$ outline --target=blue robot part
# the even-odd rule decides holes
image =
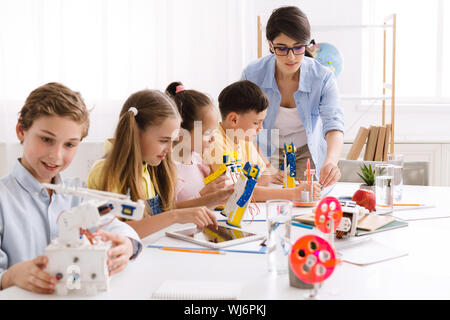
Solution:
[[[289,176],[295,178],[296,176],[296,149],[293,143],[288,144],[284,143],[283,155],[286,159],[287,165],[290,169],[289,172]],[[285,170],[284,166],[284,162],[281,167],[281,170]]]
[[[239,199],[238,198],[237,204],[239,207],[243,207],[250,199],[253,193],[255,187],[257,183],[257,181],[253,179],[249,179],[246,184],[244,193],[243,193]]]

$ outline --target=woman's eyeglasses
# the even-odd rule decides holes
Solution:
[[[274,48],[274,53],[279,56],[287,56],[292,49],[293,54],[296,55],[301,55],[305,53],[306,47],[310,46],[311,45],[316,45],[314,40],[315,39],[311,40],[309,44],[305,45],[298,45],[293,47],[277,46],[275,46],[272,42],[273,50]]]

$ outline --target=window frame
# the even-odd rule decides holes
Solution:
[[[437,21],[434,22],[436,27],[436,51],[434,67],[435,81],[434,94],[429,96],[416,96],[400,95],[396,91],[396,105],[400,106],[404,105],[408,105],[428,107],[450,107],[450,91],[447,96],[443,91],[444,69],[444,47],[443,43],[444,39],[444,0],[437,0],[433,4],[437,13]],[[375,93],[369,89],[378,83],[377,75],[372,67],[366,68],[363,67],[361,71],[362,73],[362,79],[369,79],[369,84],[363,89],[362,87],[363,95],[373,96]],[[362,24],[370,24],[374,19],[373,13],[377,3],[377,0],[366,0],[362,7]],[[362,48],[362,52],[368,52],[370,57],[365,61],[373,61],[375,56],[370,50],[368,43],[382,43],[383,40],[376,37],[370,33],[368,42],[361,41]],[[398,63],[396,66],[396,83],[398,80]],[[386,58],[388,62],[390,58],[390,53],[388,49]],[[398,46],[399,33],[397,28],[397,40],[396,45]],[[386,96],[390,96],[389,90],[386,90]],[[397,51],[396,60],[398,61],[399,57]],[[380,78],[380,85],[382,81]],[[450,37],[450,31],[448,36]]]

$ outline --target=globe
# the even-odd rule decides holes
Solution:
[[[318,43],[310,47],[313,57],[323,65],[328,68],[334,73],[337,78],[342,70],[343,64],[343,60],[342,56],[337,48],[333,45],[329,43],[324,42],[322,43]]]

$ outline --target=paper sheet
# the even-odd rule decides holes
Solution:
[[[422,207],[424,208],[419,207],[415,208],[412,207],[407,209],[403,208],[399,210],[394,209],[393,216],[397,218],[405,221],[418,220],[433,219],[442,218],[446,218],[450,217],[450,210],[448,209],[432,207]]]
[[[241,285],[227,281],[227,282],[196,281],[178,280],[166,280],[158,289],[153,292],[152,297],[154,299],[168,299],[191,300],[224,300],[237,299],[241,290]]]
[[[341,255],[340,259],[348,263],[360,266],[365,266],[390,260],[408,255],[408,252],[396,249],[385,245],[371,238],[367,238],[361,241],[354,241],[351,243],[348,242],[346,246],[344,242],[339,245],[335,244],[339,255]]]

